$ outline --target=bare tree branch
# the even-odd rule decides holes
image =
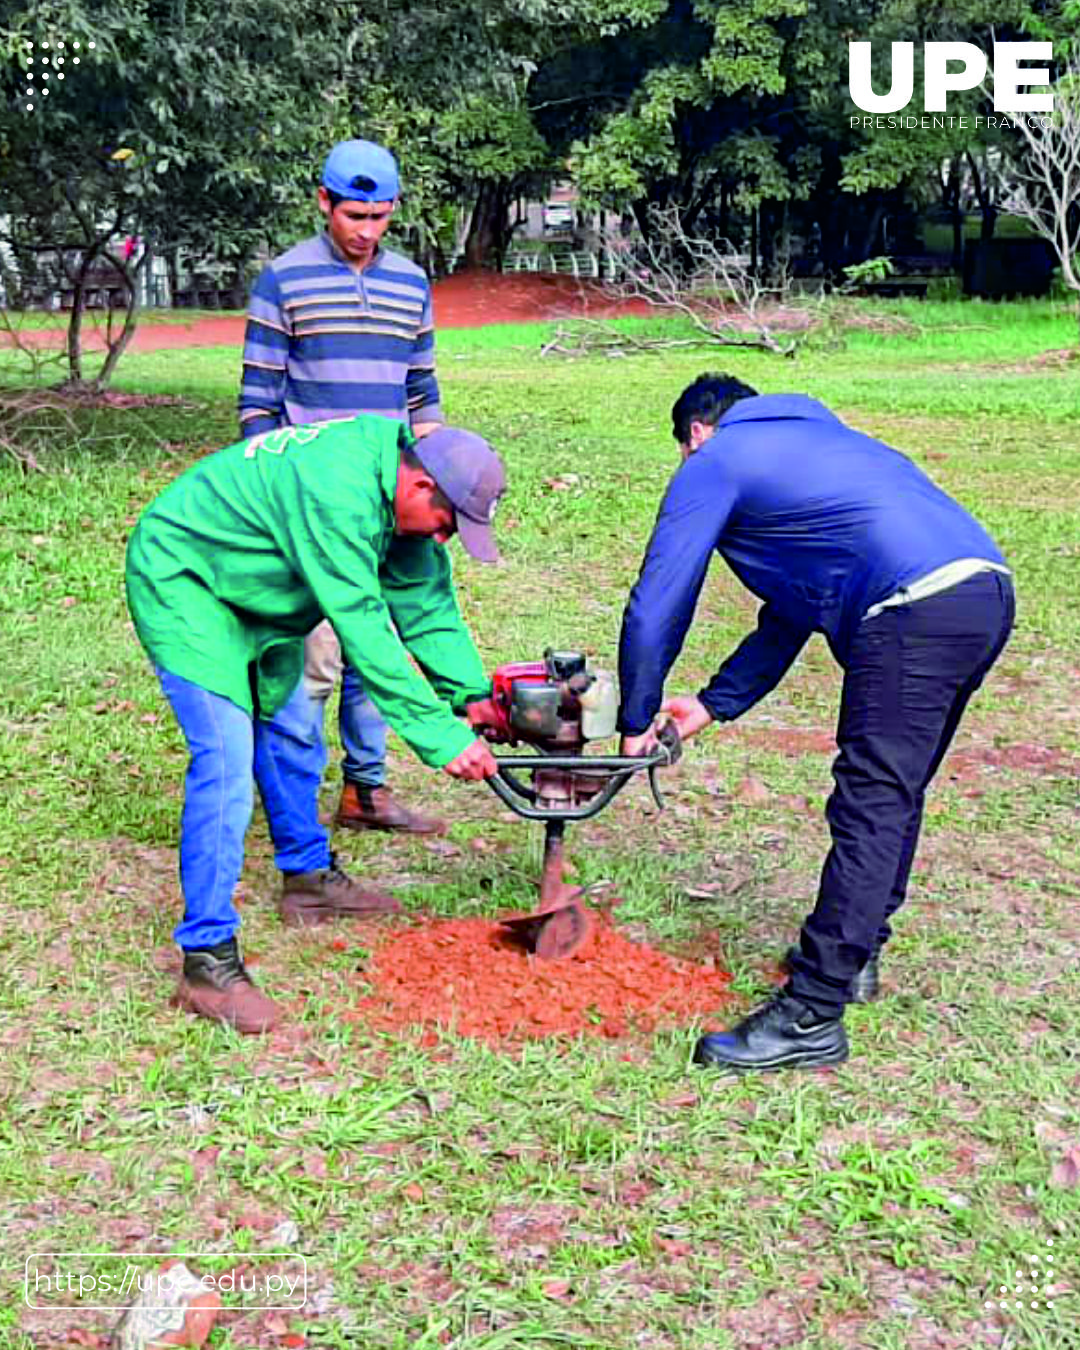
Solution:
[[[120,333],[114,340],[111,305],[108,311],[106,339],[108,353],[96,381],[98,387],[105,388],[116,366],[134,335],[137,325],[138,294],[136,282],[149,256],[145,249],[134,267],[118,253],[105,248],[101,254],[119,273],[124,283],[125,293],[124,324]]]
[[[32,386],[40,386],[54,367],[62,365],[66,358],[63,345],[49,339],[62,337],[58,327],[54,324],[51,328],[31,327],[25,323],[25,311],[17,311],[0,304],[0,347],[17,350],[25,371],[25,382]]]
[[[623,278],[612,288],[620,300],[639,301],[687,320],[706,344],[724,346],[751,347],[793,357],[800,342],[799,332],[811,326],[806,307],[792,306],[786,278],[777,286],[767,286],[727,240],[718,241],[688,233],[677,209],[651,208],[650,212],[650,228],[635,257],[627,260]],[[614,257],[624,256],[626,242],[614,236],[606,244]]]
[[[1051,114],[1013,114],[1013,126],[1018,135],[1017,153],[1000,159],[995,168],[1000,188],[1000,210],[1027,222],[1052,247],[1059,260],[1065,285],[1080,297],[1080,107],[1080,57],[1074,56],[1061,72],[1053,86],[1055,108]]]
[[[582,319],[559,323],[555,333],[540,349],[540,356],[555,355],[578,357],[600,354],[615,358],[636,354],[688,347],[701,347],[701,337],[684,338],[647,336],[626,331],[602,320]],[[757,348],[760,344],[751,338],[742,344],[732,343],[725,345],[740,345]]]

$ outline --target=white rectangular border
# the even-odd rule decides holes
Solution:
[[[44,1257],[66,1258],[75,1257],[104,1258],[115,1261],[137,1259],[151,1259],[158,1263],[167,1260],[183,1261],[186,1257],[197,1258],[238,1256],[245,1258],[247,1262],[278,1259],[303,1263],[303,1301],[297,1305],[267,1305],[252,1303],[230,1307],[223,1302],[221,1311],[299,1311],[306,1306],[308,1294],[308,1273],[306,1257],[296,1252],[245,1252],[228,1250],[219,1252],[210,1251],[188,1252],[58,1252],[36,1251],[29,1253],[24,1262],[24,1305],[31,1310],[69,1314],[75,1311],[128,1311],[134,1303],[118,1305],[88,1305],[80,1302],[60,1305],[36,1305],[29,1302],[29,1265],[32,1260]],[[150,1310],[170,1311],[170,1305],[141,1305]]]

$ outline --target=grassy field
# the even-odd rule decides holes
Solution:
[[[276,880],[264,820],[255,818],[241,891],[246,946],[262,983],[289,1008],[289,1022],[268,1040],[245,1041],[167,1006],[179,962],[169,936],[179,914],[174,852],[186,754],[125,614],[123,543],[142,505],[196,456],[233,438],[238,352],[222,349],[126,357],[117,388],[177,399],[172,405],[81,412],[79,445],[42,413],[37,456],[49,471],[28,476],[0,461],[0,932],[0,1345],[97,1344],[116,1315],[43,1295],[24,1305],[23,1264],[31,1252],[295,1252],[307,1259],[309,1301],[302,1313],[246,1312],[221,1319],[212,1345],[492,1349],[533,1346],[921,1350],[1080,1346],[1080,990],[1080,834],[1077,829],[1080,530],[1080,369],[1042,354],[1071,342],[1076,324],[1062,307],[900,306],[921,331],[903,339],[853,333],[843,350],[815,349],[795,360],[701,351],[575,361],[539,355],[546,328],[505,328],[443,334],[439,363],[448,414],[491,437],[508,461],[512,490],[498,518],[506,565],[484,570],[453,547],[463,605],[488,665],[575,645],[612,664],[621,611],[675,455],[668,413],[674,395],[701,369],[727,368],[764,391],[805,391],[908,453],[985,521],[1016,567],[1020,613],[1014,640],[971,712],[933,793],[911,899],[883,964],[885,999],[848,1016],[853,1058],[836,1072],[735,1079],[688,1067],[696,1025],[610,1043],[541,1043],[503,1053],[447,1035],[432,1049],[342,1018],[361,990],[366,931],[284,931],[272,911]],[[738,724],[701,736],[666,781],[668,809],[659,817],[639,787],[567,836],[575,876],[624,895],[619,923],[663,948],[725,958],[742,1007],[759,997],[812,900],[827,838],[822,815],[840,676],[817,639],[782,686]],[[490,792],[426,771],[395,744],[392,781],[407,797],[453,818],[450,841],[338,839],[351,870],[392,885],[415,914],[492,914],[532,903],[539,830],[510,816]],[[669,689],[695,689],[753,621],[754,603],[718,564]],[[1017,1273],[1054,1266],[1058,1296],[1016,1295]]]
[[[204,309],[164,307],[150,307],[139,310],[139,325],[162,324],[190,324],[201,319],[214,319],[244,316],[245,310]],[[70,310],[43,311],[33,310],[20,311],[8,310],[5,317],[14,332],[48,329],[65,329],[70,319]],[[104,309],[89,309],[84,312],[84,324],[89,327],[105,327],[110,313]],[[114,325],[118,323],[122,326],[124,311],[118,308],[112,311]]]

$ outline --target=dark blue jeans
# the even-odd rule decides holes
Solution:
[[[157,674],[187,742],[190,754],[181,822],[180,873],[185,911],[173,937],[183,949],[215,945],[232,937],[241,922],[232,900],[243,866],[245,836],[254,805],[253,777],[260,790],[274,846],[276,864],[283,872],[300,872],[326,867],[330,857],[328,833],[317,819],[317,794],[327,758],[320,739],[311,737],[313,719],[321,719],[322,705],[312,702],[302,680],[290,701],[269,722],[255,719],[229,700],[158,667]]]
[[[848,997],[852,978],[891,933],[890,918],[904,902],[922,820],[925,792],[941,763],[969,701],[1004,648],[1014,621],[1014,596],[1010,577],[985,571],[948,590],[909,605],[888,608],[859,626],[846,665],[837,735],[839,753],[833,765],[834,790],[825,809],[833,841],[822,872],[817,903],[802,928],[799,957],[792,962],[791,992],[824,1016],[839,1016]]]

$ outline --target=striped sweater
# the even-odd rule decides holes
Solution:
[[[254,286],[248,310],[239,409],[242,439],[280,427],[371,413],[411,423],[443,420],[435,371],[433,322],[430,287],[425,272],[401,255],[382,248],[360,273],[348,266],[325,232],[296,245],[264,268]]]

